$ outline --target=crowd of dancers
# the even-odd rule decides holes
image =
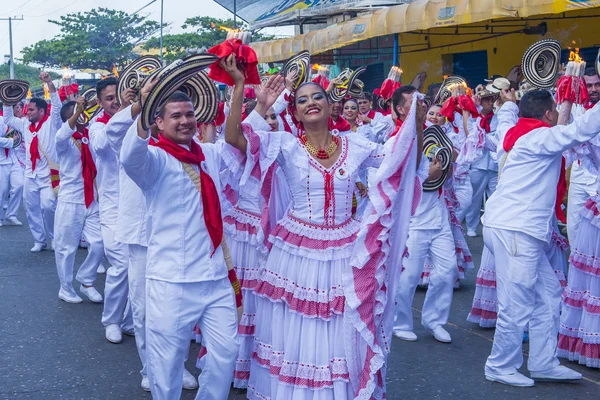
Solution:
[[[232,38],[209,51],[165,67],[146,57],[128,65],[119,77],[107,77],[97,82],[94,93],[62,100],[48,73],[39,75],[50,93],[50,103],[34,97],[24,102],[27,86],[21,81],[0,81],[3,114],[0,124],[0,220],[5,225],[22,225],[16,217],[22,198],[34,243],[32,251],[54,250],[59,283],[58,298],[68,303],[103,302],[102,322],[108,342],[121,344],[123,334],[134,335],[142,367],[141,387],[157,399],[179,399],[182,389],[198,389],[196,399],[226,399],[231,386],[247,390],[248,399],[380,399],[386,397],[385,378],[392,337],[415,342],[412,307],[416,287],[427,286],[421,324],[440,343],[453,342],[446,326],[455,289],[475,265],[464,235],[478,236],[482,222],[484,246],[469,321],[496,329],[491,353],[485,365],[485,379],[514,386],[533,386],[535,380],[570,381],[582,379],[582,374],[560,365],[558,356],[600,369],[600,225],[598,168],[600,161],[600,79],[597,68],[558,70],[558,57],[541,75],[537,59],[523,65],[525,85],[497,76],[471,90],[462,77],[452,76],[423,96],[421,83],[401,85],[397,67],[374,93],[366,92],[359,77],[363,70],[345,70],[331,81],[322,69],[311,76],[310,55],[304,51],[286,62],[278,73],[259,77],[251,48]],[[202,372],[197,380],[184,366],[192,338],[203,345],[196,363]],[[105,256],[109,265],[103,296],[93,287]],[[83,239],[88,252],[75,277],[80,293],[73,286],[75,255]],[[529,378],[517,371],[523,364],[522,342],[529,339]],[[553,53],[555,43],[542,40],[527,51]],[[143,70],[145,79],[134,82],[123,77]],[[558,223],[567,225],[568,240],[561,233]],[[220,95],[215,81],[229,85]]]

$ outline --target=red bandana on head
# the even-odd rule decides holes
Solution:
[[[203,168],[202,164],[205,158],[200,145],[193,140],[191,142],[190,151],[170,140],[163,135],[159,133],[159,140],[154,143],[150,142],[150,145],[160,148],[183,163],[196,165],[199,166],[201,187],[202,189],[201,195],[203,210],[205,224],[213,245],[213,250],[211,257],[219,246],[223,238],[223,226],[221,213],[220,200],[215,184],[210,176]]]
[[[546,127],[550,128],[550,125],[540,120],[528,118],[520,118],[515,126],[507,131],[503,144],[503,147],[506,152],[510,151],[515,145],[518,139],[530,132],[536,129]],[[564,157],[562,157],[560,173],[557,185],[557,194],[555,208],[556,216],[561,222],[566,223],[566,219],[561,206],[562,205],[562,201],[567,192],[567,184],[565,167],[566,163]]]
[[[84,128],[84,133],[76,132],[71,136],[81,142],[81,152],[82,174],[84,182],[84,196],[86,208],[88,208],[92,203],[94,199],[94,180],[97,175],[97,171],[89,146],[89,132],[87,128]]]
[[[37,160],[42,160],[39,151],[39,142],[37,134],[43,125],[48,119],[48,114],[45,114],[43,118],[37,123],[30,123],[29,128],[30,132],[34,134],[32,141],[30,145],[30,154],[32,166],[32,171],[35,171],[37,162]]]

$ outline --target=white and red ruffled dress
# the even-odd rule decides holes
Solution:
[[[344,318],[345,297],[342,285],[342,270],[348,267],[360,223],[352,218],[352,199],[360,168],[377,167],[383,159],[383,147],[370,142],[359,134],[350,134],[340,138],[341,152],[337,161],[329,168],[325,168],[310,155],[299,139],[283,132],[266,132],[257,134],[244,128],[248,143],[245,171],[256,179],[276,161],[289,184],[292,200],[286,216],[277,223],[270,236],[271,249],[265,265],[261,268],[255,288],[256,302],[255,334],[248,393],[248,399],[353,399],[353,394],[344,346]]]

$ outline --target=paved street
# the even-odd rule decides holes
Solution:
[[[150,395],[140,389],[139,361],[133,338],[125,336],[122,344],[115,345],[105,341],[100,321],[102,306],[85,301],[81,304],[68,304],[57,299],[58,285],[53,252],[47,251],[33,255],[29,250],[33,244],[28,227],[0,227],[0,372],[0,399],[150,399]],[[470,271],[468,280],[455,294],[451,319],[448,329],[454,339],[450,346],[438,343],[418,324],[424,291],[418,291],[415,305],[418,341],[411,344],[394,339],[388,374],[388,399],[598,399],[600,391],[600,371],[564,362],[584,374],[584,381],[576,384],[552,384],[538,383],[535,388],[518,389],[486,382],[482,368],[491,348],[493,330],[484,330],[466,321],[474,290],[476,271]],[[477,265],[481,254],[481,238],[469,242]],[[200,372],[194,367],[198,346],[193,344],[187,368],[196,375]],[[244,399],[244,394],[236,391],[231,394],[230,399]],[[104,275],[100,275],[97,287],[103,293]],[[184,391],[184,399],[194,399],[195,393]],[[84,259],[85,251],[78,252],[77,265]],[[23,213],[19,218],[26,221]]]

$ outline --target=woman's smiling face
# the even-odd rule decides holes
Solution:
[[[313,84],[304,84],[296,91],[295,101],[296,109],[295,114],[295,118],[302,123],[310,123],[320,121],[329,117],[329,106],[325,92],[319,85]]]

